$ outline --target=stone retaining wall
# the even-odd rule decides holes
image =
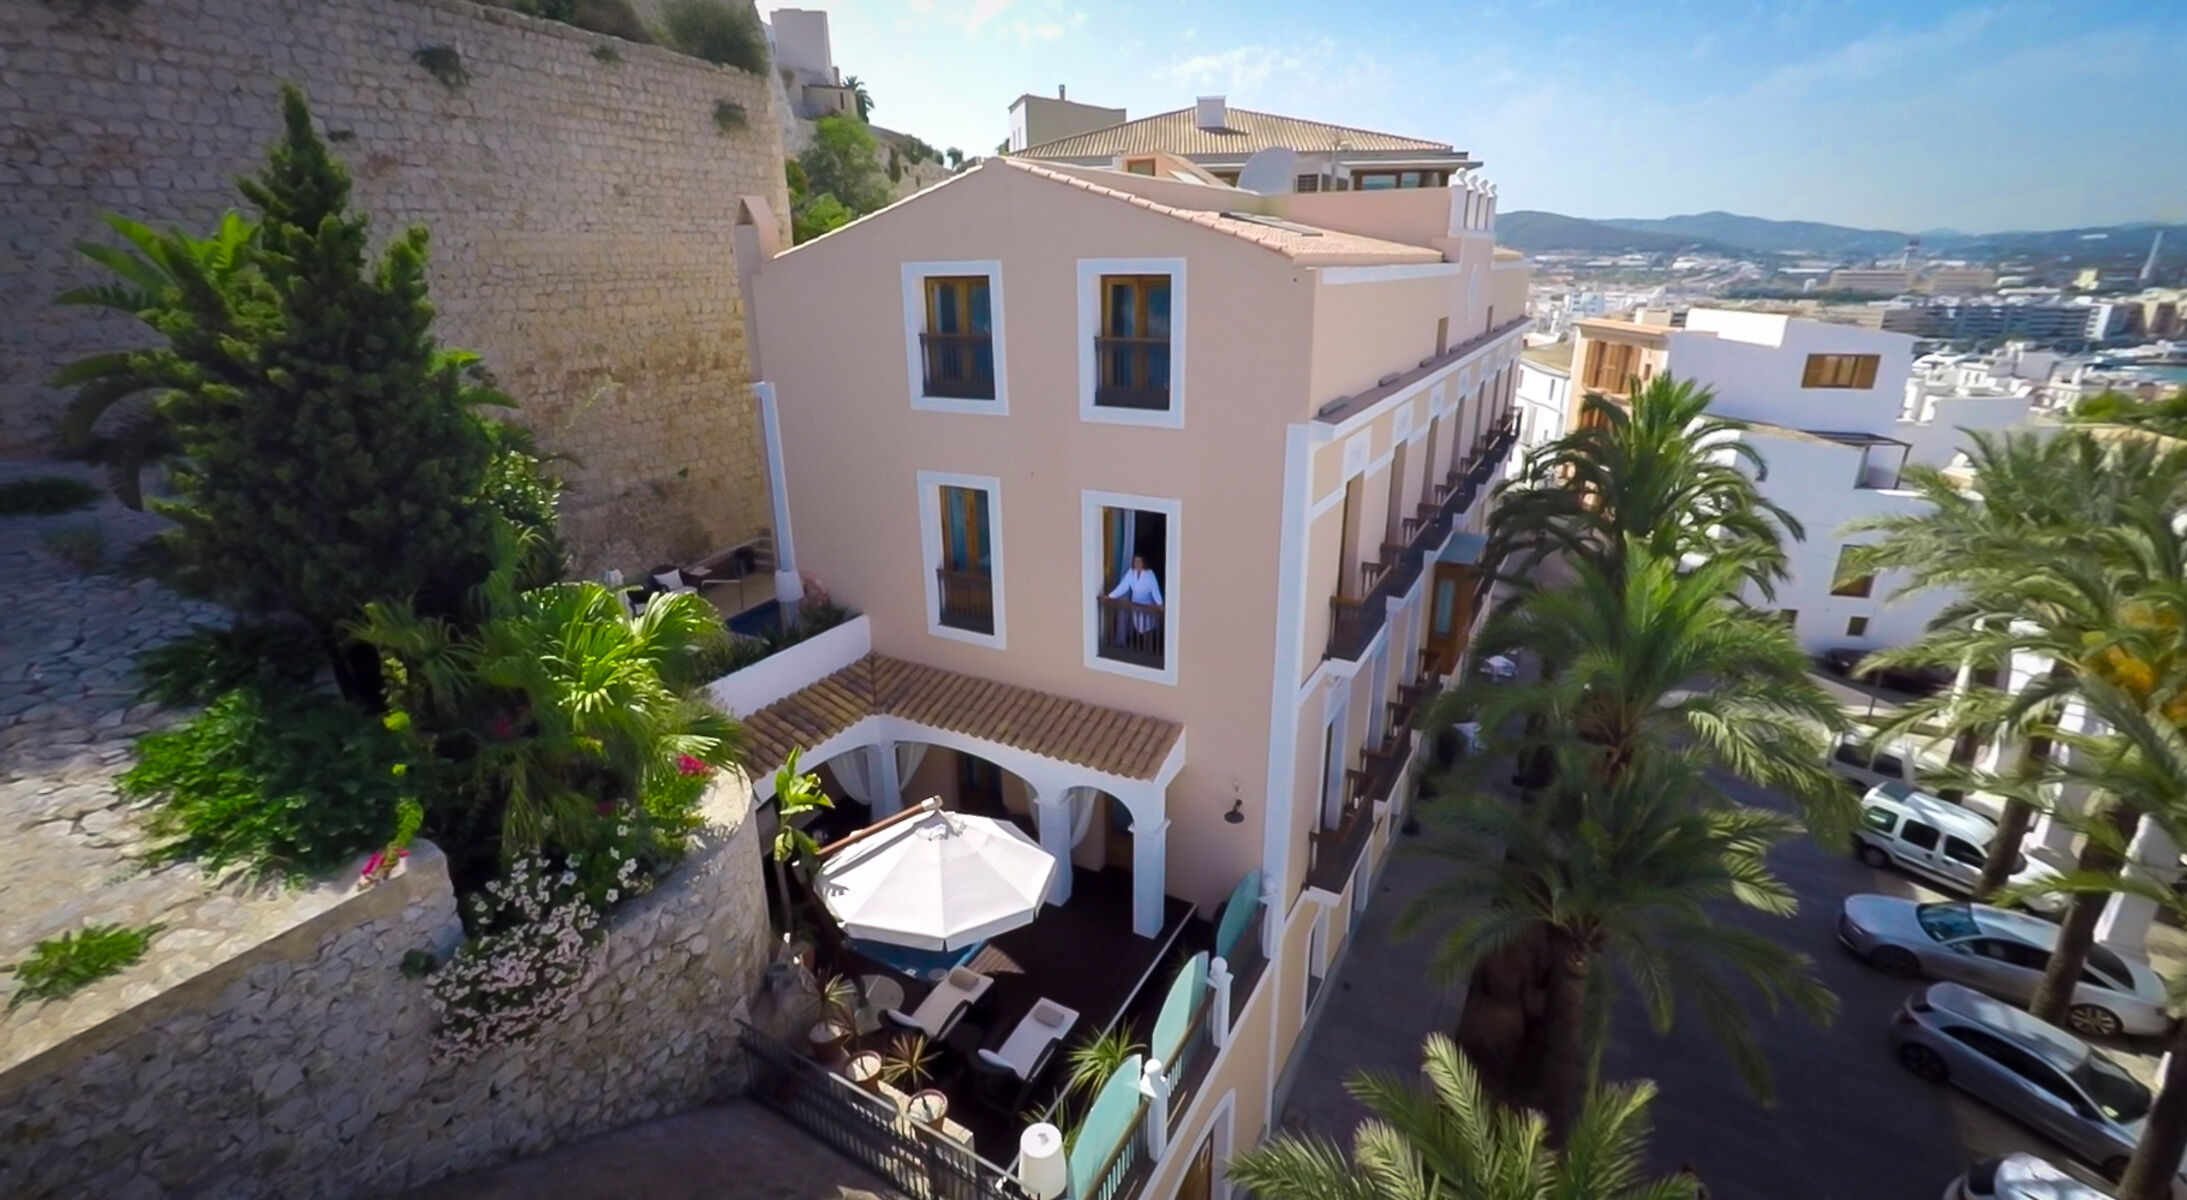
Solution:
[[[575,1011],[532,1041],[456,1065],[436,1061],[426,984],[400,971],[407,950],[451,947],[462,935],[443,857],[420,842],[404,875],[368,890],[343,894],[346,878],[320,888],[334,901],[285,931],[0,1075],[0,1195],[12,1197],[375,1197],[717,1098],[740,1086],[735,1022],[759,987],[769,946],[762,866],[746,780],[731,774],[706,799],[710,832],[662,886],[617,910],[601,948],[602,969]]]
[[[764,197],[789,241],[781,130],[768,78],[463,0],[65,0],[0,0],[0,448],[44,442],[66,397],[43,383],[60,363],[143,336],[130,322],[51,304],[60,291],[102,277],[70,249],[77,240],[102,237],[101,212],[203,231],[224,211],[243,207],[232,179],[255,168],[280,129],[276,92],[282,79],[302,86],[381,234],[420,222],[432,232],[430,283],[444,342],[479,352],[549,449],[573,455],[563,525],[581,572],[692,558],[747,541],[769,518],[733,247],[738,195]],[[425,47],[453,47],[469,80],[450,88],[413,59]],[[743,123],[716,121],[723,102],[742,108]]]

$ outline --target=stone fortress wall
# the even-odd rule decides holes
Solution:
[[[427,985],[400,970],[406,951],[452,946],[462,935],[444,858],[427,843],[417,843],[404,873],[365,891],[348,891],[346,877],[317,889],[328,901],[291,928],[0,1074],[0,1195],[11,1197],[365,1197],[390,1195],[438,1178],[719,1098],[742,1087],[736,1025],[761,983],[769,947],[762,867],[747,781],[727,772],[706,799],[709,833],[657,889],[617,909],[598,953],[600,969],[575,1010],[528,1044],[497,1048],[463,1064],[436,1061]]]
[[[355,180],[355,199],[384,231],[420,222],[432,231],[431,282],[444,343],[477,351],[549,449],[572,456],[563,524],[580,572],[682,560],[749,541],[770,520],[733,249],[739,195],[764,197],[788,240],[781,127],[769,78],[459,0],[0,0],[0,449],[44,442],[66,398],[43,383],[57,365],[142,335],[127,321],[52,305],[55,294],[99,276],[71,245],[102,234],[101,212],[198,230],[241,203],[232,179],[255,168],[279,130],[278,85],[297,82]],[[451,88],[413,59],[418,50],[440,45],[456,50],[468,82]]]

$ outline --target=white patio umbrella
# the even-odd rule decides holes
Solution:
[[[906,820],[841,848],[822,862],[816,888],[826,906],[850,937],[933,951],[958,950],[1033,921],[1043,903],[1057,865],[1052,855],[1008,822],[943,810],[931,799]]]

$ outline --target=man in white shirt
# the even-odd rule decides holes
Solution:
[[[1131,566],[1108,594],[1109,599],[1126,599],[1133,604],[1158,609],[1164,604],[1159,582],[1142,557],[1135,555],[1131,561]],[[1135,610],[1131,616],[1132,630],[1140,635],[1152,632],[1156,626],[1156,615],[1150,612]]]

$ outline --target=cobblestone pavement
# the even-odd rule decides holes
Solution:
[[[145,839],[137,815],[115,793],[112,777],[127,766],[132,738],[175,717],[138,700],[132,672],[134,654],[222,616],[218,606],[183,599],[150,581],[130,579],[110,565],[164,522],[104,498],[93,508],[54,517],[0,516],[0,738],[0,928],[0,964],[16,963],[39,941],[90,923],[165,924],[143,962],[64,1001],[0,1011],[0,1069],[194,974],[284,925],[287,905],[279,891],[216,887],[193,867],[141,868]],[[46,541],[55,529],[100,529],[108,566],[87,572],[52,553]],[[101,483],[98,473],[77,465],[0,457],[0,481],[62,474]],[[0,995],[13,993],[12,977],[0,976]]]

